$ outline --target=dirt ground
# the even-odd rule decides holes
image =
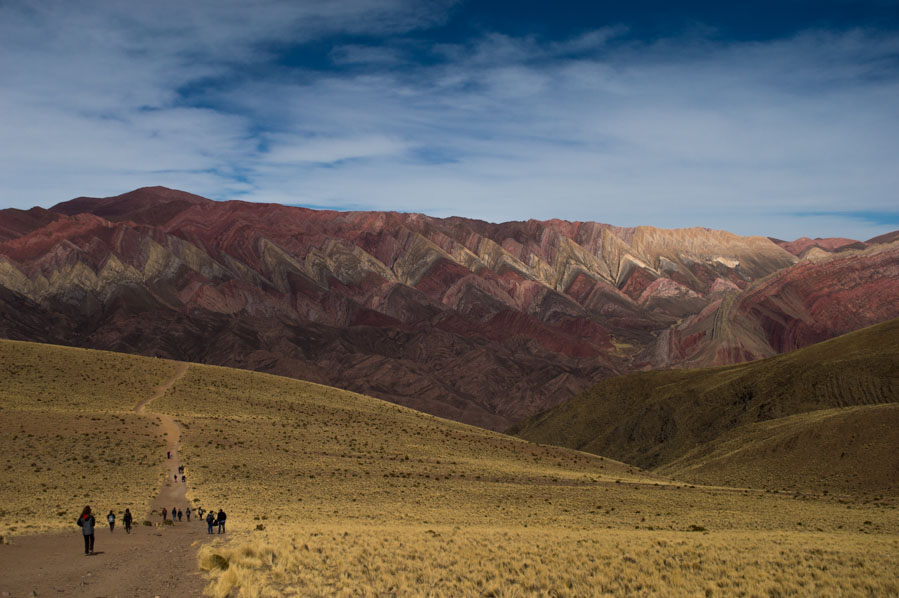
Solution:
[[[110,532],[103,512],[96,512],[95,553],[89,557],[84,555],[81,531],[73,521],[71,533],[32,535],[12,538],[9,544],[0,545],[0,596],[13,598],[39,596],[69,596],[107,598],[143,596],[165,598],[201,596],[205,582],[197,568],[197,550],[200,544],[213,537],[208,535],[206,524],[196,519],[163,526],[159,515],[136,514],[133,532],[126,535],[120,516],[114,532]],[[172,477],[180,465],[179,455],[180,429],[173,419],[166,415],[147,414],[160,422],[172,455],[165,463],[165,480],[151,507],[156,511],[176,505],[183,509],[188,504],[185,498],[187,484],[173,481]],[[182,364],[172,378],[135,406],[135,413],[143,414],[146,405],[160,396],[187,371],[187,364]],[[145,519],[152,521],[152,526],[141,525]]]

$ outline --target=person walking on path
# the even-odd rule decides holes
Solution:
[[[94,533],[95,519],[91,512],[90,506],[85,506],[77,521],[77,525],[82,528],[82,532],[84,539],[85,551],[85,555],[93,554],[94,550]]]
[[[190,522],[191,518],[191,508],[188,506],[186,509],[186,517],[188,522]]]
[[[163,524],[164,524],[167,518],[167,512],[166,508],[162,508],[162,514]]]
[[[211,511],[207,513],[206,520],[208,527],[208,534],[213,534],[213,526],[215,522],[215,519],[213,514]]]
[[[220,509],[217,516],[218,534],[225,533],[225,529],[226,515],[224,511]]]
[[[113,533],[115,525],[115,522],[116,518],[114,513],[112,509],[110,511],[106,517],[109,525],[110,533]]]
[[[125,528],[126,533],[131,534],[131,528],[133,519],[129,509],[127,507],[123,516],[123,521]]]
[[[183,511],[180,509],[178,509],[178,520],[179,522],[182,521],[183,515]]]
[[[171,519],[174,524],[177,520],[177,507],[173,507],[171,511]]]

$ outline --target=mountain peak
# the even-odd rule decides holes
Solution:
[[[138,224],[157,226],[163,224],[176,214],[193,205],[212,203],[212,200],[190,193],[161,186],[139,188],[120,195],[102,198],[88,197],[79,197],[56,205],[50,208],[51,212],[71,216],[83,213],[90,213],[114,222],[123,221],[132,221]]]

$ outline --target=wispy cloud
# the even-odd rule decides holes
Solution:
[[[119,193],[144,184],[164,184],[213,197],[460,215],[496,220],[557,217],[628,225],[709,226],[746,234],[872,237],[895,223],[851,215],[892,213],[899,187],[899,65],[899,37],[862,31],[811,31],[767,42],[727,42],[700,35],[643,41],[628,38],[626,26],[607,26],[556,41],[489,32],[450,43],[430,43],[425,32],[449,19],[451,3],[361,2],[271,3],[251,11],[239,3],[150,3],[126,10],[99,3],[90,12],[64,3],[7,4],[0,8],[0,139],[0,204],[22,206],[54,203],[75,195]],[[324,68],[284,63],[285,50],[325,43]]]

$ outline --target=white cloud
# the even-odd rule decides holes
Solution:
[[[627,225],[704,226],[790,238],[821,235],[869,237],[895,227],[858,220],[790,214],[895,209],[899,184],[899,77],[895,63],[899,39],[856,31],[841,34],[814,32],[764,43],[723,43],[693,38],[644,44],[620,41],[625,29],[608,27],[559,43],[489,34],[469,43],[430,48],[446,59],[427,66],[410,67],[392,46],[340,44],[329,54],[333,62],[353,67],[344,72],[289,71],[269,63],[278,46],[342,32],[375,36],[426,28],[446,18],[448,4],[361,2],[272,2],[248,12],[242,3],[147,3],[123,9],[97,3],[91,11],[63,2],[0,7],[0,182],[0,206],[49,205],[76,195],[116,194],[143,185],[162,184],[221,199],[237,194],[249,200],[407,210],[499,220],[557,217]]]
[[[271,149],[260,156],[260,162],[278,165],[297,163],[314,163],[331,164],[345,160],[381,157],[401,154],[406,148],[405,144],[383,136],[367,136],[351,138],[306,138],[294,135],[277,135],[268,137]]]

